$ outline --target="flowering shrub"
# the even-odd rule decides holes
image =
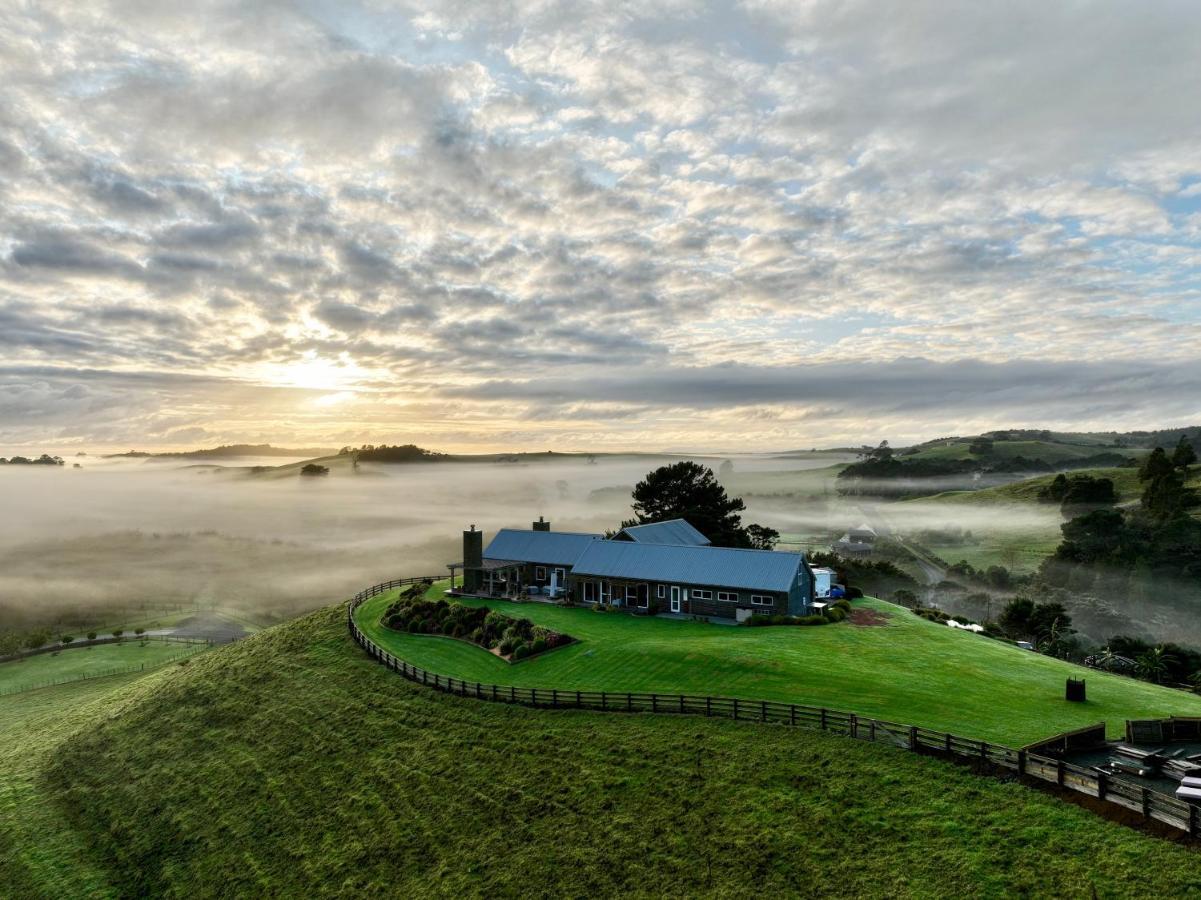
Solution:
[[[382,617],[383,624],[393,630],[412,633],[449,636],[467,641],[489,650],[496,650],[502,658],[509,658],[514,661],[571,643],[574,639],[569,636],[538,625],[525,618],[513,618],[484,607],[474,607],[446,600],[428,600],[411,590],[388,606]]]

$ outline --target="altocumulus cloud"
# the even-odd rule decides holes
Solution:
[[[320,442],[416,438],[454,448],[502,443],[705,446],[733,432],[749,445],[798,446],[884,436],[903,438],[1015,424],[1136,428],[1199,418],[1197,272],[1201,254],[1201,133],[1194,48],[1201,37],[1201,8],[1194,4],[1020,3],[951,9],[938,2],[549,3],[301,2],[156,4],[45,2],[0,11],[0,442],[69,444],[257,440]]]

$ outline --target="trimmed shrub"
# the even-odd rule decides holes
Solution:
[[[530,647],[523,642],[518,644],[513,648],[512,655],[512,659],[515,661],[523,659],[530,655]]]
[[[530,646],[530,654],[533,655],[543,652],[548,648],[547,641],[543,638],[539,637],[534,640]]]
[[[835,606],[827,609],[825,617],[829,622],[834,623],[843,621],[847,616],[847,612],[842,608]]]

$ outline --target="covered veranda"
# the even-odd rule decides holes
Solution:
[[[525,586],[522,577],[523,561],[485,559],[477,566],[464,566],[464,586],[461,593],[494,598],[516,598],[524,592]],[[476,573],[477,590],[468,591],[465,586],[473,580],[468,573]]]

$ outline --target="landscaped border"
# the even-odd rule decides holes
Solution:
[[[1051,757],[911,725],[905,725],[836,710],[773,701],[675,694],[521,688],[474,682],[437,674],[407,663],[380,647],[358,627],[354,613],[363,602],[390,590],[420,582],[442,580],[440,575],[398,579],[375,585],[356,594],[347,605],[347,622],[350,635],[371,657],[411,681],[452,695],[537,708],[574,709],[608,712],[652,712],[728,718],[819,729],[875,743],[882,743],[919,753],[941,755],[1016,773],[1020,777],[1047,783],[1136,812],[1146,819],[1164,823],[1193,837],[1201,837],[1201,808],[1137,784]]]

